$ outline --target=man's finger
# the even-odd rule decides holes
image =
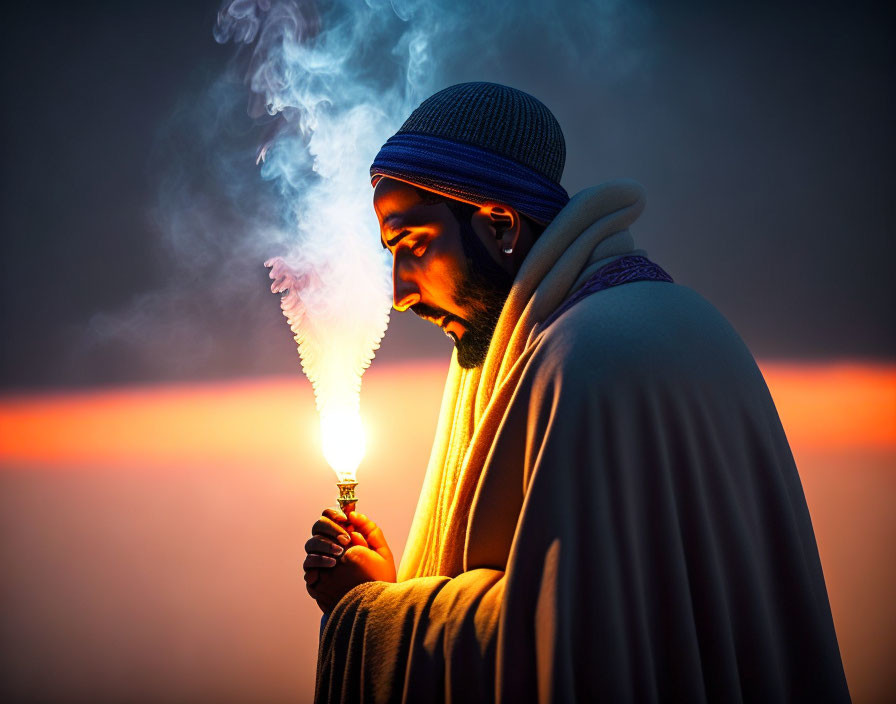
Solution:
[[[316,521],[312,527],[312,534],[332,538],[344,546],[351,543],[351,539],[348,533],[344,528],[334,521],[326,516],[323,516]]]
[[[327,556],[315,554],[308,554],[303,563],[303,569],[307,571],[311,569],[325,569],[334,567],[338,562],[335,558]]]
[[[306,553],[311,553],[336,556],[337,557],[343,553],[344,548],[328,538],[317,536],[312,536],[305,544],[304,548]]]
[[[363,547],[368,548],[370,547],[368,543],[365,539],[358,531],[353,531],[349,533],[353,541],[349,547],[352,547],[357,545]]]
[[[306,569],[304,574],[304,578],[307,585],[314,585],[319,580],[320,576],[320,571],[316,569]]]
[[[328,518],[348,532],[351,538],[351,542],[345,545],[348,546],[359,545],[363,547],[369,547],[367,542],[360,533],[354,532],[354,527],[343,511],[335,508],[327,508],[321,513],[324,517]]]
[[[350,520],[357,530],[366,541],[371,549],[376,550],[384,548],[388,548],[385,538],[380,528],[364,514],[353,511],[350,515]]]
[[[348,522],[348,519],[344,513],[340,509],[334,508],[326,508],[321,514],[339,524],[344,524]]]

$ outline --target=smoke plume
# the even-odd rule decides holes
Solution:
[[[254,119],[269,117],[268,136],[257,152],[262,178],[275,183],[289,236],[282,238],[286,247],[264,263],[271,268],[272,292],[281,294],[281,307],[295,337],[304,372],[313,385],[324,436],[324,450],[335,469],[348,475],[357,466],[364,446],[358,445],[345,457],[353,435],[362,437],[358,413],[361,378],[386,330],[391,302],[390,266],[371,213],[368,168],[381,144],[412,104],[418,101],[427,54],[425,42],[410,20],[413,13],[391,4],[347,0],[328,4],[237,0],[223,4],[214,32],[217,42],[233,42],[241,47],[238,64],[249,92],[248,113]],[[371,69],[384,61],[394,67],[391,72],[375,74]]]
[[[570,0],[559,13],[553,0],[313,0],[264,2],[252,0],[224,3],[212,33],[220,43],[205,61],[184,67],[182,97],[159,128],[150,156],[148,181],[157,185],[157,198],[144,229],[157,235],[148,242],[131,294],[93,313],[85,328],[72,329],[76,364],[108,379],[112,368],[122,377],[191,379],[287,371],[291,362],[277,338],[278,320],[261,283],[267,272],[259,265],[276,257],[294,274],[287,304],[291,326],[301,318],[304,331],[331,319],[345,321],[350,339],[332,343],[355,352],[342,363],[356,383],[386,324],[388,262],[382,259],[367,173],[375,153],[423,98],[450,84],[476,79],[503,82],[531,92],[555,110],[564,127],[584,120],[569,97],[586,86],[613,86],[622,77],[638,74],[644,8],[617,0]],[[447,351],[445,337],[404,319],[394,332],[394,344],[419,355]],[[303,336],[307,359],[333,356],[320,337]],[[582,157],[570,150],[570,164]],[[328,384],[319,373],[317,386]]]

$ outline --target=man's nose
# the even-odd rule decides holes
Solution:
[[[413,281],[405,278],[397,267],[393,267],[393,307],[401,313],[421,301],[419,289]]]

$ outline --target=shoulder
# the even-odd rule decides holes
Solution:
[[[575,379],[604,380],[615,383],[669,377],[701,377],[720,365],[740,367],[754,365],[753,359],[740,337],[715,307],[694,291],[683,286],[662,282],[636,282],[615,287],[589,295],[571,307],[532,340],[532,371],[542,376],[561,375]]]

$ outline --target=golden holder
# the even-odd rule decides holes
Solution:
[[[358,482],[337,482],[337,486],[339,490],[338,502],[341,509],[347,518],[350,512],[356,509],[357,498],[355,495],[355,488]]]

